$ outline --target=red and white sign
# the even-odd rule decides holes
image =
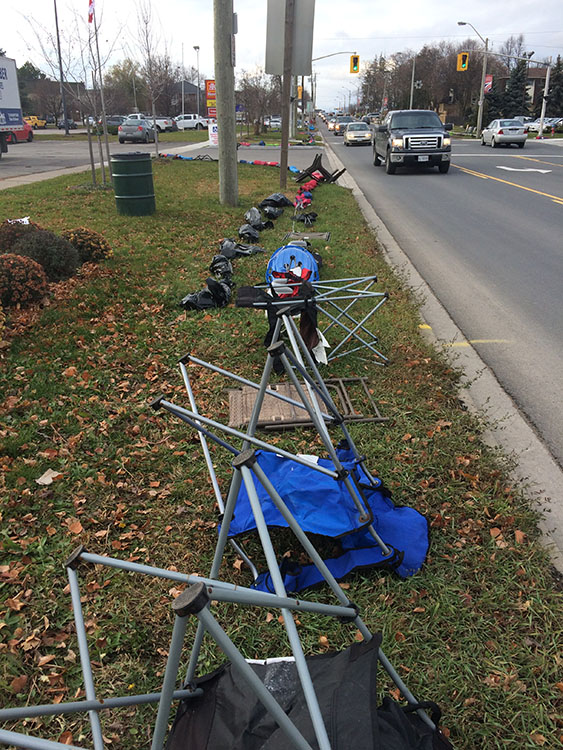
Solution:
[[[217,115],[216,107],[208,107],[207,111],[208,115],[208,118],[216,119]]]
[[[216,95],[215,80],[213,79],[205,79],[205,85],[206,99],[216,99]]]
[[[493,75],[489,74],[488,73],[485,77],[484,88],[484,93],[489,93],[492,91],[493,81]]]
[[[89,0],[88,13],[88,23],[92,23],[94,16],[94,0]]]

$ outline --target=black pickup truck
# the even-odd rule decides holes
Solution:
[[[427,110],[398,110],[388,112],[381,125],[375,127],[373,143],[373,162],[376,167],[384,163],[387,174],[394,174],[398,166],[437,166],[441,173],[447,173],[450,165],[451,143],[449,132],[453,126],[449,123],[443,124],[435,111]]]

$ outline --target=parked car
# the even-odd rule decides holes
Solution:
[[[193,113],[178,115],[175,120],[178,130],[184,130],[191,129],[200,130],[208,128],[208,119]]]
[[[392,175],[398,167],[409,166],[432,167],[437,166],[441,174],[449,172],[451,153],[451,138],[449,132],[454,126],[450,123],[443,124],[437,113],[431,110],[398,110],[388,112],[381,125],[375,126],[373,144],[373,162],[376,167],[385,164],[386,173]]]
[[[510,145],[515,144],[522,149],[526,142],[528,134],[528,128],[519,119],[498,119],[492,121],[487,127],[483,129],[481,137],[481,145],[489,145],[494,148],[502,144]]]
[[[345,146],[358,145],[371,145],[372,141],[372,132],[368,124],[364,122],[353,122],[348,124],[344,132],[344,142]]]
[[[168,118],[160,116],[156,116],[154,119],[156,123],[156,129],[160,132],[167,131],[171,131],[175,129],[172,118]],[[127,116],[127,119],[138,120],[145,120],[151,123],[152,127],[153,119],[153,115],[145,115],[141,113],[132,113]]]
[[[45,129],[47,124],[46,120],[38,117],[34,115],[24,116],[24,121],[28,123],[33,129]]]
[[[272,117],[271,116],[269,125],[270,129],[277,130],[281,129],[282,125],[282,122],[281,117]]]
[[[7,133],[7,143],[14,144],[20,142],[32,142],[34,135],[32,126],[24,120],[23,128],[19,129],[14,129]]]
[[[70,119],[67,119],[66,122],[68,129],[77,129],[77,124],[74,120]],[[58,129],[65,129],[65,121],[66,120],[62,119],[58,121],[57,126]]]
[[[334,135],[343,135],[346,127],[349,123],[354,122],[354,118],[350,116],[346,115],[337,117],[336,122],[334,126]]]
[[[119,143],[125,143],[126,141],[147,143],[155,141],[155,130],[152,122],[136,117],[128,117],[118,128],[118,137]]]

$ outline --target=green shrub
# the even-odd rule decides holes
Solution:
[[[47,278],[42,266],[31,258],[16,254],[0,254],[0,304],[5,307],[18,305],[25,306],[43,298],[47,292]]]
[[[5,219],[0,225],[0,253],[11,253],[16,243],[21,237],[42,228],[35,223],[31,222],[27,224],[23,224],[19,222],[11,222]]]
[[[80,264],[78,252],[66,239],[46,230],[40,230],[27,234],[20,238],[13,248],[13,252],[33,259],[42,265],[49,281],[58,281],[66,279],[75,274]]]
[[[98,262],[108,257],[112,257],[113,252],[107,240],[100,234],[87,228],[80,227],[75,229],[66,231],[62,233],[62,237],[72,244],[78,252],[81,264],[89,261]]]

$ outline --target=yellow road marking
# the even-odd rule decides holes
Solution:
[[[505,180],[500,178],[487,175],[453,164],[453,166],[467,173],[484,179],[488,179],[521,189],[545,197],[547,197],[556,202],[560,202],[563,201],[563,197],[556,196],[534,189]]]
[[[530,161],[551,166],[554,166],[563,167],[563,164],[558,163],[554,163],[546,161],[532,157],[522,156],[516,156],[516,155],[512,157],[514,158],[521,159]]]
[[[512,343],[508,340],[502,339],[476,339],[467,341],[459,342],[454,342],[448,345],[454,347],[468,347],[474,344],[493,344]]]

